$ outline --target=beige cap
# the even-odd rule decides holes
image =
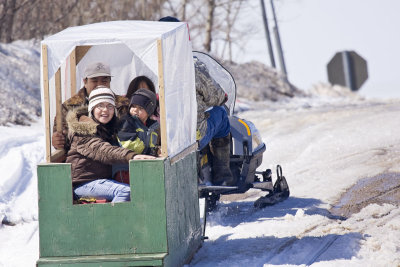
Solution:
[[[111,76],[110,66],[102,62],[94,62],[96,63],[92,63],[87,66],[86,67],[84,73],[84,78],[90,78],[102,76]]]

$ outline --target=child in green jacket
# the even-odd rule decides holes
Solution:
[[[123,147],[129,149],[138,154],[145,154],[154,156],[158,156],[160,144],[159,131],[159,123],[149,117],[155,113],[157,106],[157,97],[151,90],[141,88],[137,90],[132,96],[129,108],[129,114],[128,114],[121,118],[121,127],[117,135],[119,143]],[[125,182],[129,177],[127,166],[114,166],[114,178],[118,181]]]

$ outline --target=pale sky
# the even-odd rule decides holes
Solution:
[[[400,61],[400,0],[274,0],[278,20],[280,33],[289,80],[297,86],[303,89],[307,89],[317,82],[328,82],[326,66],[336,52],[348,50],[355,51],[368,61],[369,77],[359,91],[362,95],[370,97],[400,97],[400,76],[398,72]],[[249,13],[248,17],[260,31],[249,42],[245,53],[238,53],[237,61],[242,62],[253,60],[258,60],[270,66],[270,62],[260,8],[260,0],[249,0],[254,7]],[[264,0],[268,14],[268,18],[271,35],[273,24],[273,18],[271,13],[270,0]],[[275,62],[279,64],[278,56],[275,51]],[[275,41],[273,37],[272,42],[275,47]]]

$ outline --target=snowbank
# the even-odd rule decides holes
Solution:
[[[0,86],[1,90],[0,99],[0,125],[16,124],[23,125],[28,125],[41,115],[40,92],[40,71],[39,67],[40,61],[40,56],[39,43],[33,40],[29,41],[17,41],[10,44],[4,44],[0,43]]]

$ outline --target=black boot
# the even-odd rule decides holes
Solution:
[[[230,133],[227,137],[219,138],[212,139],[210,147],[213,158],[213,184],[218,185],[224,184],[230,186],[236,185],[236,181],[234,181],[234,178],[230,169]]]

